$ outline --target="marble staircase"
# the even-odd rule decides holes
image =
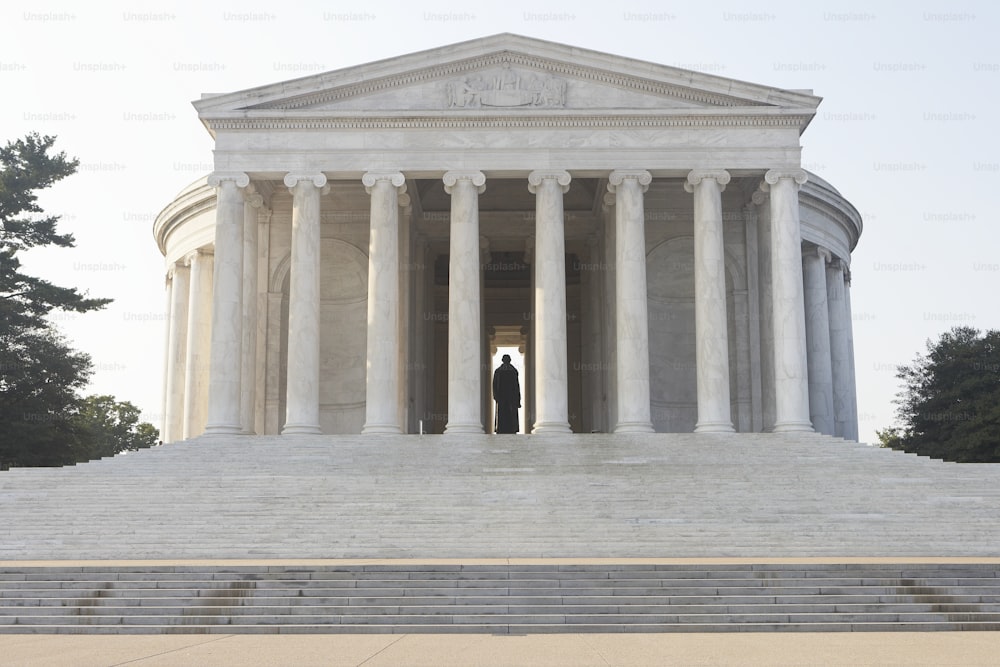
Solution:
[[[947,463],[818,435],[594,434],[565,436],[324,436],[201,438],[61,469],[16,469],[0,473],[0,502],[4,508],[0,560],[328,558],[691,558],[1000,556],[1000,465]]]
[[[490,632],[494,633],[658,631],[1000,629],[1000,466],[946,463],[813,434],[618,434],[527,436],[373,436],[205,437],[73,467],[0,471],[0,633],[85,632]]]
[[[580,565],[513,564],[411,565],[112,566],[43,568],[0,566],[0,634],[109,633],[477,633],[510,634],[573,632],[891,631],[1000,630],[1000,564],[705,565],[600,564]]]

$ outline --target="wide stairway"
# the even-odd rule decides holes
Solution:
[[[470,632],[971,629],[1000,629],[1000,466],[947,463],[818,435],[592,434],[563,436],[333,436],[201,438],[62,469],[20,469],[0,472],[0,632]]]
[[[580,565],[510,564],[428,565],[284,566],[129,566],[46,569],[7,567],[0,569],[0,633],[479,633],[508,634],[575,632],[877,631],[1000,630],[1000,565],[910,565],[872,564],[840,565]]]

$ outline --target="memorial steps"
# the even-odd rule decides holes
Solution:
[[[201,438],[63,469],[18,469],[0,473],[0,500],[4,508],[0,562],[0,632],[469,632],[968,629],[1000,629],[1000,521],[1000,466],[946,463],[813,434],[534,435],[530,436],[326,436]]]
[[[121,566],[52,568],[42,571],[26,567],[0,567],[0,633],[468,633],[639,632],[1000,630],[1000,565],[949,564],[749,565],[662,565],[431,564],[425,565],[214,566]]]

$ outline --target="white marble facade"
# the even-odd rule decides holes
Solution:
[[[833,186],[800,167],[800,136],[816,113],[819,97],[505,34],[230,94],[206,95],[194,105],[215,141],[215,172],[186,188],[159,214],[153,231],[166,260],[168,318],[163,433],[165,443],[202,434],[474,433],[491,431],[490,353],[499,344],[517,346],[524,354],[523,398],[528,432],[730,432],[815,430],[857,440],[857,416],[849,288],[851,253],[862,230],[859,213]]]

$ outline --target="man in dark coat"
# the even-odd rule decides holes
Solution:
[[[495,433],[501,434],[505,433],[516,434],[519,430],[518,410],[521,406],[521,397],[517,371],[511,364],[511,358],[509,354],[504,354],[502,358],[502,364],[495,370],[492,383],[493,394],[496,405],[496,412]]]

